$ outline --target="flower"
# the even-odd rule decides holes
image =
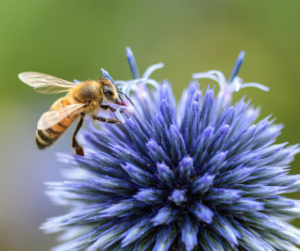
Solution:
[[[283,126],[274,124],[270,116],[255,123],[260,112],[243,99],[231,106],[231,99],[233,92],[247,86],[236,76],[243,60],[244,53],[240,54],[229,81],[218,70],[202,74],[193,74],[194,78],[208,77],[219,82],[221,89],[214,98],[214,89],[199,90],[197,80],[193,80],[182,96],[177,108],[170,84],[166,81],[161,84],[149,78],[153,70],[164,66],[159,64],[149,68],[141,79],[132,52],[127,47],[127,54],[134,81],[114,81],[128,95],[130,94],[135,107],[118,114],[126,123],[119,125],[102,125],[100,129],[88,123],[88,130],[81,133],[86,156],[79,156],[68,154],[59,154],[59,159],[71,167],[63,172],[67,181],[47,183],[49,196],[59,205],[72,206],[69,214],[47,220],[41,227],[49,232],[65,231],[61,239],[64,243],[53,250],[55,250],[194,250],[299,250],[295,245],[300,245],[300,230],[287,223],[300,215],[300,201],[286,198],[281,194],[298,191],[300,186],[300,175],[288,175],[289,166],[295,154],[299,152],[298,145],[274,144]],[[264,86],[255,83],[250,85],[267,91]]]

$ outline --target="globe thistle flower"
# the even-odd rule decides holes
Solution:
[[[214,89],[199,90],[197,80],[191,81],[188,89],[183,94],[177,108],[170,84],[166,80],[161,84],[150,78],[152,72],[164,64],[153,65],[140,77],[132,52],[127,47],[127,56],[134,80],[126,81],[115,81],[125,94],[131,97],[135,107],[129,106],[128,110],[118,110],[117,117],[123,121],[123,125],[102,125],[100,130],[97,124],[88,123],[88,130],[81,132],[81,140],[85,148],[86,157],[67,154],[59,154],[59,159],[69,165],[69,169],[63,171],[67,181],[48,183],[48,194],[56,204],[72,207],[70,213],[49,220],[41,226],[48,232],[64,232],[60,239],[64,243],[52,250],[132,250],[136,251],[159,250],[299,250],[295,245],[300,245],[300,231],[287,222],[298,217],[300,213],[299,201],[286,198],[282,194],[300,190],[300,175],[288,175],[289,166],[295,154],[299,152],[298,145],[274,144],[283,126],[274,124],[270,116],[260,121],[255,122],[260,112],[243,99],[232,105],[232,94],[241,88],[252,86],[265,90],[269,88],[256,83],[243,84],[237,75],[245,54],[241,53],[228,81],[221,72],[215,71],[193,75],[194,79],[206,77],[218,82],[220,90],[214,97]]]

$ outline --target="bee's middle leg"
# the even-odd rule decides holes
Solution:
[[[84,156],[84,152],[82,147],[79,143],[76,138],[77,134],[82,126],[83,125],[84,117],[85,116],[82,116],[78,124],[72,137],[72,147],[75,151],[77,155],[79,155]]]
[[[95,116],[95,114],[92,118],[99,121],[106,123],[113,124],[117,124],[122,123],[120,120],[113,118],[108,119],[104,117],[99,116]]]

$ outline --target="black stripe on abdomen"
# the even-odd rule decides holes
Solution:
[[[46,142],[48,142],[50,138],[50,134],[49,133],[44,130],[38,130],[37,132],[39,137],[41,137],[39,138]],[[44,133],[46,132],[47,134]]]
[[[47,145],[42,142],[38,137],[35,138],[36,144],[38,149],[43,149],[47,147]]]
[[[58,126],[64,129],[67,129],[69,127],[61,123],[57,123]]]
[[[56,131],[51,128],[50,128],[46,130],[48,133],[51,133],[57,136],[59,136],[65,131]]]
[[[43,149],[51,145],[52,145],[55,140],[56,139],[51,138],[51,137],[50,133],[45,130],[37,130],[36,135],[36,144],[38,148],[39,149]]]

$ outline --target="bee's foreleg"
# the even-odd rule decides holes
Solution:
[[[72,137],[72,147],[75,151],[77,155],[79,155],[84,156],[84,152],[82,147],[78,142],[76,138],[77,134],[82,126],[83,125],[84,117],[85,116],[82,116],[78,124]]]
[[[101,107],[103,110],[107,110],[108,109],[112,112],[116,112],[117,109],[114,108],[110,106],[105,105],[107,106],[102,105]],[[123,113],[122,109],[120,112]]]
[[[123,123],[119,120],[114,118],[110,118],[108,119],[104,117],[94,115],[92,118],[94,119],[105,123],[114,124]]]

